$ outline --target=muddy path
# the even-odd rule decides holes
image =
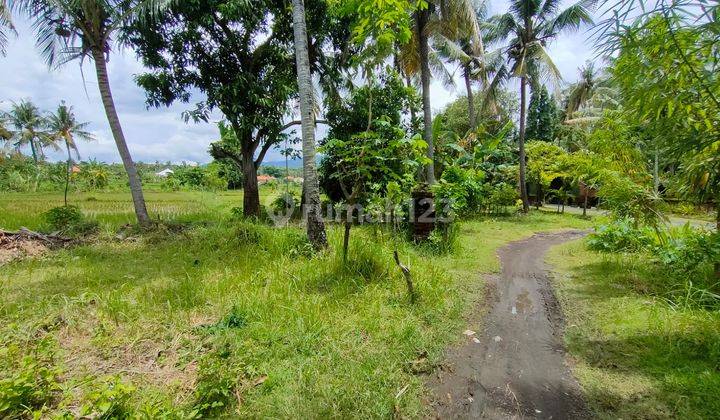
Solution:
[[[502,267],[501,274],[488,279],[487,297],[470,320],[470,329],[464,332],[464,343],[449,352],[446,362],[428,382],[434,396],[432,402],[437,418],[478,418],[501,419],[515,418],[568,419],[585,418],[589,416],[578,385],[566,363],[562,341],[563,317],[548,277],[544,257],[550,247],[582,237],[585,232],[570,232],[538,234],[528,239],[512,243],[498,251]]]

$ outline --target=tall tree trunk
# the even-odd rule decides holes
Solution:
[[[303,0],[293,0],[293,17],[294,37],[300,104],[303,145],[303,170],[307,220],[307,232],[310,242],[317,250],[327,246],[327,238],[324,223],[322,219],[319,186],[315,161],[315,128],[313,110],[313,96],[308,49],[308,38],[306,26],[305,11]]]
[[[526,213],[529,211],[529,203],[526,184],[526,165],[525,140],[526,118],[526,90],[527,80],[526,76],[521,77],[520,90],[520,112],[519,145],[519,183],[520,195],[523,205],[523,212]]]
[[[36,192],[39,186],[40,176],[40,172],[36,147],[34,138],[34,134],[31,134],[29,141],[30,146],[35,168],[35,180],[33,188],[33,192]]]
[[[347,261],[347,257],[349,245],[350,235],[352,224],[350,220],[351,215],[348,215],[344,225],[343,248],[343,261],[345,262]]]
[[[250,141],[243,142],[242,157],[243,185],[243,215],[246,217],[260,217],[260,204],[258,183],[257,176],[257,169],[255,165],[253,153],[252,149],[249,147]]]
[[[424,128],[423,129],[423,140],[428,144],[427,155],[430,161],[426,167],[426,179],[429,184],[435,184],[434,146],[432,135],[432,112],[430,98],[430,84],[431,74],[429,64],[429,50],[428,37],[426,32],[426,28],[429,16],[429,11],[426,9],[415,12],[416,27],[419,51],[421,78]]]
[[[68,156],[66,172],[66,180],[64,194],[64,204],[67,208],[68,202],[67,198],[72,167],[71,168],[72,160],[70,146],[69,142],[66,140],[65,142]]]
[[[38,158],[36,149],[35,144],[34,138],[32,136],[29,140],[29,142],[34,163],[37,168],[38,165]]]
[[[659,177],[659,153],[656,147],[654,154],[653,176],[654,184],[654,192],[656,195],[659,194],[659,188],[660,184]]]
[[[411,122],[413,125],[416,119],[416,112],[415,107],[413,103],[411,103],[409,107],[410,116],[411,120]],[[405,78],[406,82],[406,86],[409,88],[413,87],[412,82],[410,77],[406,75]]]
[[[715,199],[716,215],[716,232],[720,233],[720,196]],[[714,265],[714,267],[715,275],[716,279],[720,280],[720,261],[716,261]]]
[[[587,186],[585,186],[585,192],[583,210],[583,216],[584,218],[587,214],[588,198],[589,191]]]
[[[470,76],[470,69],[469,65],[465,65],[464,72],[464,76],[467,93],[468,106],[469,120],[470,130],[475,132],[476,126],[476,117],[474,103],[474,94],[472,88],[472,82]]]
[[[142,183],[128,148],[115,106],[111,91],[104,52],[96,48],[92,50],[93,58],[95,65],[99,89],[107,118],[124,167],[127,174],[135,212],[138,222],[141,226],[146,227],[150,225],[151,221],[147,211],[142,188]]]

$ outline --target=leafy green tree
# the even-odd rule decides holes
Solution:
[[[625,114],[609,110],[596,125],[588,139],[588,150],[603,158],[606,169],[621,173],[638,183],[643,184],[649,180],[649,173],[646,163],[646,159],[641,150],[638,146],[642,144],[643,139],[630,121],[624,118]]]
[[[134,22],[140,25],[147,21],[140,18],[159,15],[169,0],[13,0],[11,6],[27,14],[33,21],[38,47],[49,66],[60,66],[76,59],[91,58],[95,66],[96,75],[104,109],[128,179],[136,216],[140,225],[147,226],[151,224],[144,198],[141,181],[127,145],[114,102],[108,76],[107,64],[118,29],[123,25]]]
[[[543,141],[535,141],[527,143],[527,154],[528,158],[527,167],[528,180],[535,185],[537,190],[536,197],[536,204],[538,207],[543,203],[545,194],[549,191],[550,186],[553,180],[559,177],[564,178],[567,174],[560,168],[559,163],[567,154],[563,149],[554,144]]]
[[[55,113],[48,116],[48,123],[49,135],[56,141],[60,141],[64,143],[67,154],[67,162],[64,195],[64,202],[67,207],[67,198],[71,175],[72,175],[72,150],[80,161],[80,156],[76,140],[81,139],[87,141],[95,140],[94,136],[86,130],[89,123],[85,122],[78,122],[71,107],[62,102]]]
[[[397,74],[390,72],[375,83],[354,89],[346,99],[339,101],[328,101],[327,106],[326,118],[330,128],[327,138],[323,143],[324,149],[323,159],[320,165],[320,185],[324,193],[334,202],[339,202],[347,199],[348,189],[340,184],[343,180],[333,175],[342,157],[334,152],[345,152],[327,144],[339,139],[344,144],[350,144],[357,137],[368,129],[368,121],[381,120],[388,122],[389,126],[376,127],[377,131],[389,138],[396,137],[395,130],[402,129],[402,112],[414,98],[410,89],[405,87]],[[384,177],[386,168],[379,167],[370,171],[370,179],[377,184],[384,185],[390,181]],[[398,160],[388,160],[383,166],[389,165]],[[391,172],[395,173],[400,169],[390,167]],[[407,190],[411,188],[408,184],[402,184]]]
[[[702,202],[714,202],[717,210],[716,225],[720,231],[720,179],[717,175],[720,167],[718,116],[720,112],[720,58],[717,47],[720,37],[720,5],[696,1],[679,4],[661,2],[629,24],[618,17],[607,21],[607,51],[618,55],[612,64],[611,73],[620,90],[628,117],[643,124],[649,136],[654,137],[656,150],[660,147],[680,162],[677,172],[681,179],[679,191],[687,197]],[[632,1],[624,5],[631,11],[640,5]],[[716,277],[720,279],[720,262],[715,265]],[[704,12],[698,16],[690,10],[693,6]]]
[[[493,103],[491,111],[486,102],[487,92],[481,89],[473,96],[474,106],[477,115],[476,124],[476,129],[483,126],[485,131],[496,132],[506,125],[513,117],[517,113],[518,103],[517,95],[499,87],[495,87],[495,92],[491,94]],[[469,111],[469,104],[466,98],[459,98],[448,104],[441,112],[447,129],[466,137],[473,136],[477,136],[477,133],[472,133],[469,123],[468,115]],[[464,136],[467,132],[468,136]]]
[[[678,169],[681,174],[687,167],[689,173],[697,174],[700,161],[708,171],[708,180],[713,179],[711,171],[719,165],[720,158],[712,152],[720,141],[717,117],[720,113],[720,106],[717,101],[720,96],[720,81],[717,49],[713,46],[714,34],[697,31],[694,27],[685,27],[675,20],[669,21],[659,14],[635,22],[622,36],[620,52],[610,71],[622,94],[624,108],[630,120],[642,123],[648,135],[658,139],[665,150],[683,163]],[[691,198],[716,200],[695,189],[685,188],[684,192]],[[712,27],[720,30],[720,25],[713,19]],[[653,57],[651,61],[647,62],[647,57]]]
[[[519,169],[519,183],[520,193],[523,204],[523,211],[527,212],[529,208],[526,183],[525,152],[526,126],[526,90],[529,81],[548,76],[557,80],[561,78],[560,73],[545,48],[548,42],[557,37],[560,33],[577,30],[584,24],[592,24],[589,9],[595,2],[594,0],[582,0],[559,12],[561,0],[510,0],[510,11],[494,18],[495,27],[489,36],[490,40],[508,40],[507,57],[511,69],[509,75],[520,78],[520,122],[518,143],[520,164]]]
[[[578,124],[568,124],[567,122],[558,124],[555,134],[555,142],[570,153],[582,150],[587,150],[588,146],[588,137],[590,136],[592,127],[588,128]]]
[[[583,216],[587,216],[587,209],[589,205],[590,194],[595,194],[598,188],[600,187],[605,166],[602,161],[598,156],[590,152],[582,150],[574,153],[564,155],[558,163],[558,167],[572,178],[573,183],[577,186],[580,195],[583,200]]]
[[[367,129],[345,140],[338,138],[330,138],[322,148],[323,152],[334,157],[335,165],[329,176],[341,186],[344,196],[343,200],[346,205],[347,213],[345,220],[345,233],[343,245],[344,255],[347,255],[353,216],[356,204],[365,205],[373,195],[385,195],[389,184],[394,183],[403,186],[412,185],[416,173],[426,162],[424,155],[426,145],[424,141],[418,138],[408,138],[404,130],[385,116],[380,116],[376,119],[372,120]]]
[[[276,178],[282,178],[286,175],[284,169],[274,166],[269,166],[263,165],[261,169],[263,173]]]
[[[136,49],[144,64],[151,71],[137,77],[138,84],[146,90],[149,104],[153,106],[169,105],[175,102],[190,102],[193,93],[198,91],[204,94],[206,98],[184,114],[187,119],[208,120],[211,110],[221,111],[234,135],[232,142],[214,146],[213,151],[222,152],[214,157],[235,161],[243,170],[243,213],[247,216],[260,216],[260,204],[257,179],[257,170],[269,150],[284,140],[283,131],[292,126],[283,122],[284,116],[290,112],[289,100],[297,94],[297,82],[295,74],[291,9],[287,3],[267,0],[251,2],[227,0],[202,0],[192,2],[184,1],[173,4],[166,13],[149,23],[139,22],[126,28],[126,38]],[[323,66],[321,56],[330,39],[325,31],[311,31],[312,70],[322,76]],[[313,0],[307,3],[313,7],[312,28],[321,27],[326,16],[324,2]]]
[[[555,133],[559,122],[557,106],[554,99],[548,93],[547,89],[544,85],[537,89],[534,89],[531,95],[528,112],[526,134],[527,140],[539,140],[547,142],[552,142],[555,138]]]

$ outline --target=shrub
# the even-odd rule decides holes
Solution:
[[[30,182],[19,172],[14,171],[10,172],[5,183],[5,188],[9,191],[19,192],[28,191],[30,188]]]
[[[441,255],[452,253],[456,251],[459,247],[459,242],[460,226],[458,222],[454,222],[450,223],[438,223],[435,228],[431,233],[428,239],[427,246],[433,253]]]
[[[465,215],[477,212],[481,209],[483,202],[484,190],[482,182],[484,178],[484,173],[470,169],[464,169],[457,166],[449,166],[444,171],[442,177],[433,190],[441,207],[444,202],[449,202],[453,212],[459,215]]]
[[[50,230],[68,233],[75,233],[80,234],[87,233],[93,230],[97,227],[97,223],[87,220],[82,213],[79,207],[71,205],[52,208],[44,213],[43,217]]]
[[[691,228],[688,224],[682,227],[669,230],[654,248],[654,253],[660,262],[670,267],[675,271],[687,273],[697,271],[701,271],[710,264],[720,260],[720,233],[716,232],[712,233],[702,231]]]
[[[614,173],[607,173],[603,178],[603,182],[601,187],[598,192],[598,196],[602,201],[602,207],[611,210],[613,219],[631,221],[636,228],[643,225],[654,227],[660,226],[661,218],[659,208],[663,203],[661,199],[649,189],[636,183],[630,178]]]
[[[301,203],[300,197],[290,192],[284,192],[273,200],[270,206],[273,215],[280,217],[287,217],[294,220],[300,218],[302,214]]]
[[[126,384],[116,377],[112,377],[100,388],[93,387],[93,390],[86,395],[87,403],[81,407],[80,411],[83,418],[114,419],[130,418],[132,414],[132,409],[128,403],[135,389],[132,385]]]
[[[487,211],[495,214],[506,213],[506,208],[510,206],[515,206],[516,202],[518,199],[518,191],[514,186],[506,183],[499,183],[492,188],[487,204],[488,208]]]
[[[0,367],[4,373],[0,379],[0,418],[32,417],[33,411],[41,410],[45,407],[49,407],[60,390],[59,378],[61,373],[59,369],[53,366],[53,360],[52,352],[42,345],[37,348],[37,355],[21,356],[19,347],[12,345],[0,349]]]
[[[631,220],[624,219],[615,220],[608,224],[600,226],[588,239],[588,247],[592,250],[609,253],[614,252],[637,252],[648,249],[653,242],[651,230],[636,228]]]
[[[196,400],[188,417],[197,418],[215,417],[221,412],[231,406],[236,400],[234,391],[238,384],[241,372],[237,372],[237,368],[232,367],[227,359],[229,355],[226,351],[222,351],[215,350],[200,360],[196,383],[195,396]]]
[[[163,191],[179,191],[182,185],[180,180],[172,175],[167,177],[162,181],[160,186]]]
[[[657,272],[648,277],[653,280],[643,288],[663,297],[673,304],[697,306],[713,309],[720,307],[720,284],[713,271],[713,263],[720,261],[720,234],[706,232],[694,229],[687,225],[683,227],[657,231],[649,228],[640,229],[634,228],[630,220],[619,220],[601,227],[588,238],[588,245],[590,249],[603,252],[643,252],[636,257],[652,263]]]
[[[78,224],[82,222],[83,216],[79,207],[72,205],[56,207],[47,211],[44,215],[45,220],[52,229],[63,230],[70,226]]]

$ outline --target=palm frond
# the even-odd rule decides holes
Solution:
[[[541,5],[541,0],[512,0],[510,3],[510,9],[515,15],[519,17],[521,21],[526,21],[527,19],[531,19],[537,15],[540,9]]]
[[[16,32],[12,20],[9,7],[7,4],[6,0],[0,0],[0,56],[4,56],[6,53],[6,48],[8,40],[8,32],[16,35]]]
[[[440,80],[444,87],[449,90],[454,90],[456,85],[455,86],[454,74],[449,71],[446,65],[441,58],[437,51],[431,50],[429,56],[429,65],[432,73],[436,78]]]
[[[520,26],[516,21],[512,13],[507,13],[495,16],[490,19],[485,37],[486,42],[493,43],[501,42],[509,37],[513,33],[518,34],[520,31]]]
[[[583,0],[569,7],[555,17],[548,26],[545,36],[553,36],[562,32],[578,30],[582,25],[593,25],[593,20],[591,16],[590,8],[595,4],[595,0]]]
[[[498,93],[510,75],[507,67],[504,62],[499,62],[498,66],[494,68],[494,76],[488,85],[484,87],[480,111],[484,112],[488,111],[492,113],[496,113],[497,109]]]
[[[437,36],[433,38],[433,48],[436,50],[440,57],[450,61],[457,61],[464,64],[470,63],[474,58],[464,51],[462,47],[455,42],[443,36]]]
[[[536,69],[540,78],[550,81],[557,86],[562,80],[562,76],[559,70],[542,43],[538,42],[534,42],[528,46],[528,56],[532,57],[534,63],[536,63],[535,69]]]

